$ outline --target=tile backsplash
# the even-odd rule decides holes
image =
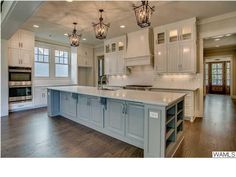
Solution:
[[[188,88],[199,87],[200,85],[200,75],[198,74],[159,74],[155,73],[155,72],[151,66],[141,66],[143,67],[138,67],[132,68],[131,73],[127,75],[119,76],[110,76],[109,79],[109,85],[114,86],[135,85],[151,85],[155,87],[172,88]]]

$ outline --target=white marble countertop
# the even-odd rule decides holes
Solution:
[[[172,90],[176,90],[191,91],[195,91],[199,89],[198,87],[185,87],[183,86],[182,88],[178,87],[169,87],[155,86],[151,86],[153,87],[149,87],[149,89],[157,89]]]
[[[120,89],[122,90],[98,90],[97,87],[77,86],[64,86],[60,87],[56,86],[54,87],[48,87],[48,89],[49,89],[68,92],[82,94],[101,97],[117,99],[131,101],[144,103],[149,104],[164,106],[167,106],[173,103],[177,100],[185,96],[187,94],[181,93],[160,92],[145,91],[127,90]]]

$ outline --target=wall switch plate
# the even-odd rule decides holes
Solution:
[[[150,110],[149,115],[149,117],[158,119],[159,118],[159,114],[156,112],[151,112]]]

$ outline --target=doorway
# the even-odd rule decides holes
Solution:
[[[230,61],[220,61],[216,62],[206,62],[205,65],[205,75],[206,93],[209,94],[221,94],[230,95],[230,83],[231,79],[230,77],[231,69],[231,65]]]

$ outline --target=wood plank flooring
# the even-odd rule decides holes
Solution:
[[[1,120],[1,156],[4,157],[143,157],[143,150],[113,138],[71,121],[62,117],[49,118],[47,115],[47,110],[44,108],[20,112],[12,113],[7,117],[3,117]],[[186,121],[185,124],[184,140],[177,152],[176,151],[175,157],[211,157],[211,151],[216,150],[227,150],[236,151],[236,101],[232,101],[229,96],[215,95],[207,95],[205,102],[205,119],[198,119],[193,123]]]

